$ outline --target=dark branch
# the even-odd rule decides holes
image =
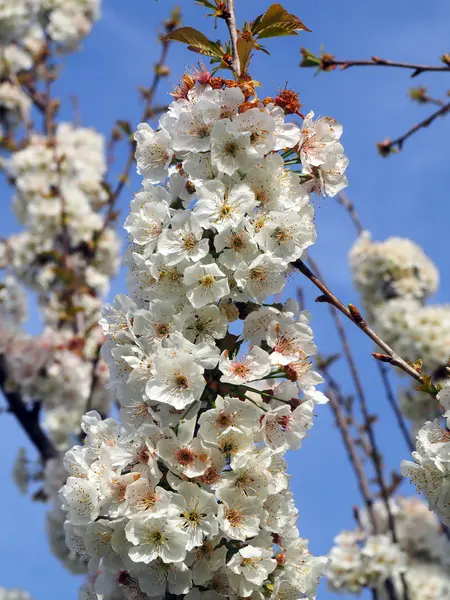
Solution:
[[[36,404],[30,410],[26,405],[20,393],[16,391],[9,391],[6,389],[7,377],[7,370],[4,358],[0,358],[0,387],[7,402],[9,411],[14,415],[29,438],[40,454],[44,462],[52,458],[56,458],[58,453],[51,441],[41,427],[39,421],[39,410],[37,410],[38,404]]]
[[[323,294],[315,301],[325,302],[332,305],[354,323],[391,358],[389,363],[399,368],[419,382],[425,383],[423,376],[403,359],[369,327],[367,323],[362,317],[356,307],[349,305],[351,309],[347,308],[327,287],[307,266],[302,260],[299,259],[291,264],[309,279]]]
[[[450,110],[450,102],[445,104],[425,119],[412,127],[406,133],[391,141],[388,137],[385,141],[377,143],[378,150],[382,156],[386,156],[398,150],[401,150],[406,140],[420,130],[426,128],[434,122],[438,117],[445,116]]]
[[[337,60],[334,56],[325,54],[321,59],[320,68],[325,71],[334,69],[340,66],[342,71],[351,67],[363,67],[367,66],[400,68],[412,71],[411,77],[415,77],[425,72],[450,72],[450,66],[434,65],[425,65],[387,60],[373,55],[370,60]]]

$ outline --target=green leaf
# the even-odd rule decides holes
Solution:
[[[302,60],[299,67],[320,67],[321,63],[321,58],[310,51],[306,48],[302,47],[301,50]]]
[[[247,74],[251,53],[254,47],[254,43],[250,36],[248,37],[251,39],[244,39],[243,37],[239,37],[237,41],[237,47],[238,53],[241,69],[241,74]]]
[[[204,6],[211,9],[216,10],[217,7],[207,0],[195,0],[195,4],[203,5]]]
[[[201,32],[191,27],[182,27],[173,31],[163,38],[164,40],[177,41],[187,44],[189,50],[208,56],[219,58],[223,57],[223,51],[220,45],[210,40]]]
[[[281,4],[274,4],[269,7],[266,13],[255,20],[252,25],[252,33],[259,38],[266,38],[293,35],[297,35],[298,30],[310,31],[299,18],[292,14],[288,13]]]

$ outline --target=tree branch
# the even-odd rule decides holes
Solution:
[[[237,31],[236,21],[234,4],[234,0],[228,0],[228,4],[227,8],[224,12],[224,18],[226,22],[230,35],[231,44],[232,52],[232,62],[231,66],[234,73],[235,73],[236,77],[240,77],[241,73],[240,62],[239,58],[237,42],[238,38]]]
[[[58,453],[51,441],[41,427],[39,421],[39,411],[34,408],[28,409],[20,393],[16,391],[9,391],[6,389],[7,377],[7,369],[4,358],[0,356],[0,388],[7,402],[9,410],[14,415],[29,438],[40,454],[44,462],[52,458],[56,458]]]
[[[355,208],[354,204],[345,192],[341,191],[336,197],[337,201],[348,213],[351,219],[358,234],[360,234],[364,231],[364,227],[363,227]]]
[[[348,309],[327,287],[307,266],[302,260],[299,259],[292,263],[292,266],[300,271],[304,275],[322,292],[323,296],[319,296],[315,302],[326,302],[332,305],[343,314],[360,329],[385,352],[386,357],[385,361],[399,368],[419,382],[425,383],[423,376],[403,359],[385,342],[369,327],[367,323],[362,317],[358,309],[354,306],[350,304]]]
[[[403,415],[396,401],[394,393],[390,382],[388,373],[383,363],[377,361],[377,364],[380,374],[386,392],[386,396],[396,418],[400,430],[407,446],[410,451],[414,451],[414,444],[411,435],[407,426]]]
[[[108,201],[108,207],[104,222],[101,229],[96,238],[96,244],[104,233],[111,221],[113,220],[116,204],[129,178],[130,171],[133,164],[136,145],[134,140],[130,140],[130,146],[126,162],[124,166],[118,182],[115,188],[110,194]],[[144,109],[140,121],[141,122],[147,121],[154,114],[151,107],[160,81],[163,75],[165,63],[170,45],[170,41],[163,39],[161,42],[162,45],[160,57],[154,68],[154,75],[152,83],[150,87],[146,92],[144,96],[145,100]]]
[[[388,137],[385,141],[376,143],[381,156],[386,156],[396,151],[396,147],[399,151],[402,149],[404,142],[418,131],[431,125],[434,120],[441,116],[445,116],[450,110],[450,101],[441,107],[422,121],[410,128],[406,133],[391,141]]]
[[[320,68],[325,71],[328,70],[332,70],[339,66],[343,70],[353,67],[376,66],[391,67],[412,70],[411,77],[415,77],[425,72],[450,72],[450,66],[430,65],[425,65],[387,60],[373,55],[370,60],[336,60],[334,56],[326,54],[321,59]]]

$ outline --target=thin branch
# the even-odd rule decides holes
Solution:
[[[360,234],[364,231],[364,227],[363,227],[355,208],[354,204],[345,192],[341,191],[336,197],[337,201],[348,213],[351,219],[358,234]]]
[[[420,373],[403,359],[369,327],[367,323],[362,317],[358,309],[354,306],[350,304],[348,309],[327,287],[307,266],[302,260],[299,259],[292,263],[293,267],[297,269],[304,275],[322,292],[323,296],[318,297],[315,301],[322,302],[326,302],[334,306],[360,329],[385,352],[385,356],[384,361],[389,363],[399,368],[419,382],[425,384],[424,377]]]
[[[394,152],[396,148],[400,151],[404,144],[404,142],[418,131],[427,127],[433,123],[438,117],[445,116],[450,110],[450,101],[441,107],[422,121],[412,127],[404,134],[393,140],[388,138],[384,141],[377,144],[377,146],[381,155],[386,156]]]
[[[134,157],[136,145],[134,140],[130,140],[130,146],[126,162],[124,166],[118,182],[115,188],[110,194],[108,201],[108,207],[103,225],[96,239],[96,244],[104,233],[114,216],[116,204],[122,192],[125,185],[128,181],[131,168],[134,162]],[[165,64],[171,41],[163,39],[161,42],[162,47],[160,57],[154,68],[154,77],[151,85],[144,95],[145,101],[144,109],[141,117],[140,122],[144,122],[154,115],[152,108],[152,104],[159,84],[164,72],[163,68]]]
[[[389,378],[387,370],[384,364],[378,361],[376,362],[382,379],[388,401],[393,411],[397,421],[397,423],[407,446],[410,451],[414,451],[414,444],[411,435],[407,426],[403,415],[397,403]]]
[[[325,54],[322,58],[320,66],[322,70],[331,70],[339,66],[343,70],[353,67],[378,66],[400,68],[413,71],[410,77],[415,77],[425,72],[450,72],[450,66],[432,65],[425,65],[387,60],[373,55],[370,60],[336,60],[334,56]]]
[[[329,386],[326,392],[329,403],[335,416],[336,424],[341,434],[348,456],[350,462],[353,468],[361,495],[366,505],[375,532],[377,528],[376,520],[373,509],[374,499],[367,476],[357,450],[356,445],[351,433],[347,419],[341,407],[341,403],[338,399],[340,395],[340,391],[337,385],[332,378],[327,376],[326,378]]]
[[[4,358],[0,356],[0,388],[8,404],[9,410],[16,418],[32,443],[40,454],[44,462],[52,458],[56,458],[58,453],[51,441],[41,427],[39,421],[39,412],[36,408],[28,409],[23,398],[18,391],[7,391],[7,370]]]
[[[385,391],[387,399],[394,413],[399,427],[405,441],[411,452],[414,448],[414,444],[404,416],[399,407],[394,394],[385,365],[381,362],[377,360],[377,364]],[[358,234],[362,233],[364,229],[360,220],[354,204],[347,196],[345,193],[341,192],[337,198],[338,202],[347,212],[355,227]]]
[[[379,451],[372,420],[369,410],[367,400],[360,376],[343,326],[341,322],[336,308],[330,303],[329,308],[337,329],[355,388],[364,424],[364,430],[366,431],[370,444],[370,453],[369,457],[374,467],[377,481],[386,510],[388,517],[388,521],[394,542],[397,541],[395,522],[391,509],[389,501],[390,494],[384,477],[381,451]],[[317,266],[311,258],[309,261],[318,275],[321,276]]]
[[[238,38],[237,31],[235,11],[234,4],[234,0],[228,0],[228,5],[226,11],[224,11],[224,18],[226,22],[230,35],[231,44],[232,52],[232,62],[231,67],[236,76],[236,77],[240,77],[241,73],[240,61],[239,58],[237,42]]]

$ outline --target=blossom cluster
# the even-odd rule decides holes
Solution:
[[[427,508],[425,504],[415,497],[400,497],[390,500],[390,510],[396,533],[396,542],[394,542],[385,504],[381,501],[374,502],[371,519],[366,509],[360,512],[360,526],[357,530],[341,532],[335,539],[335,544],[329,555],[331,562],[327,572],[329,587],[334,591],[358,594],[366,587],[376,590],[379,598],[389,598],[386,585],[388,580],[397,592],[398,597],[402,597],[403,588],[402,575],[406,583],[410,600],[444,600],[450,598],[449,554],[450,542],[443,533],[440,524],[436,518]]]
[[[13,64],[21,62],[25,63],[34,49],[47,38],[59,45],[62,49],[69,48],[73,49],[90,31],[94,22],[100,17],[100,0],[13,0],[0,0],[0,41],[8,50],[14,59]],[[22,38],[25,54],[12,50]]]
[[[442,427],[440,419],[426,422],[417,433],[416,448],[412,455],[414,462],[408,461],[403,461],[401,467],[402,474],[410,479],[416,487],[417,491],[423,494],[427,500],[431,510],[435,511],[446,525],[450,525],[450,434],[449,430],[450,420],[450,387],[447,383],[436,396],[440,405],[445,411],[446,427]]]
[[[109,405],[109,394],[104,388],[108,375],[106,364],[98,357],[103,335],[98,323],[103,297],[109,289],[109,281],[119,267],[119,239],[104,213],[110,199],[110,193],[104,183],[107,169],[104,137],[91,129],[62,122],[57,124],[58,101],[50,96],[50,87],[56,76],[56,54],[74,49],[99,16],[100,0],[0,0],[0,81],[1,169],[14,191],[13,210],[22,230],[1,241],[0,268],[5,270],[0,292],[0,339],[1,369],[6,378],[6,389],[20,392],[25,402],[34,402],[43,408],[44,424],[57,448],[64,450],[73,445],[73,436],[79,434],[80,421],[87,405],[105,413]],[[27,294],[30,290],[36,294],[43,321],[43,331],[35,337],[23,332],[27,317]],[[38,133],[33,118],[40,119],[43,114],[42,133]]]
[[[12,129],[21,126],[30,127],[32,102],[29,96],[27,85],[34,87],[33,70],[43,71],[42,62],[48,54],[50,45],[54,45],[59,53],[75,50],[82,39],[89,33],[94,22],[99,18],[101,0],[0,0],[0,72],[1,78],[0,93],[1,124],[7,139]]]
[[[436,292],[439,280],[439,274],[433,262],[426,256],[421,248],[409,239],[393,237],[381,242],[372,242],[369,231],[364,231],[349,252],[349,261],[354,283],[361,295],[365,308],[371,312],[375,310],[381,305],[396,298],[411,300],[423,303],[425,299]]]
[[[354,282],[361,295],[366,312],[378,334],[404,359],[411,362],[422,360],[424,370],[439,379],[445,379],[445,375],[442,371],[450,354],[450,305],[425,305],[425,301],[437,290],[439,279],[436,267],[418,246],[410,240],[401,238],[390,238],[383,242],[372,242],[368,232],[363,232],[350,251],[349,260]],[[411,422],[413,430],[417,431],[426,420],[436,418],[439,413],[439,408],[428,395],[420,394],[413,389],[400,391],[400,406],[405,415]]]
[[[104,227],[103,209],[108,199],[102,184],[106,169],[103,137],[93,130],[75,127],[61,122],[51,143],[47,137],[35,134],[24,149],[14,152],[4,166],[15,188],[14,211],[24,229],[3,242],[1,265],[7,272],[0,296],[0,313],[2,317],[0,345],[8,375],[10,389],[19,389],[25,398],[39,399],[45,411],[45,424],[58,448],[66,449],[72,445],[71,435],[79,433],[79,423],[88,403],[105,413],[109,404],[109,395],[104,387],[108,377],[108,368],[97,355],[104,336],[97,324],[104,294],[108,291],[109,281],[119,266],[119,238],[111,226]],[[44,330],[38,337],[27,334],[20,329],[26,317],[26,296],[22,286],[36,291],[44,322]]]
[[[133,198],[125,226],[131,238],[126,258],[130,296],[121,295],[104,311],[101,324],[108,339],[102,350],[120,406],[120,423],[111,418],[104,420],[93,410],[83,417],[84,444],[66,452],[64,464],[69,476],[61,491],[62,507],[67,512],[66,537],[69,548],[88,559],[93,580],[83,588],[83,598],[122,589],[127,596],[161,598],[166,594],[187,594],[186,598],[262,597],[295,599],[313,595],[327,559],[312,557],[296,526],[297,512],[288,483],[284,453],[299,448],[314,420],[314,406],[327,400],[315,387],[323,381],[309,362],[316,350],[307,312],[299,312],[295,302],[271,303],[271,296],[281,293],[295,262],[316,239],[310,192],[333,194],[345,185],[346,160],[339,140],[343,128],[331,118],[314,119],[311,112],[301,126],[286,120],[284,110],[275,102],[250,101],[246,89],[201,70],[195,78],[186,76],[156,130],[142,123],[135,134],[137,169],[143,177],[143,187]]]
[[[30,594],[22,590],[17,588],[9,589],[0,587],[0,600],[32,600]]]

